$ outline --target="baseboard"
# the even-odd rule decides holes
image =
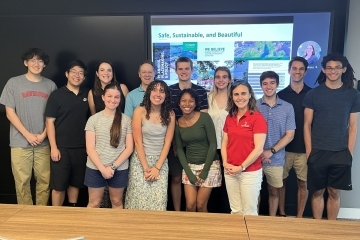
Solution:
[[[356,219],[360,220],[360,208],[340,208],[339,215],[338,213],[338,218],[351,219]]]

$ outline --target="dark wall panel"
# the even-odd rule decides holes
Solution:
[[[131,89],[137,87],[140,82],[138,78],[137,73],[139,63],[146,59],[146,39],[144,27],[144,18],[141,16],[6,16],[0,17],[0,30],[1,34],[0,43],[0,48],[1,58],[0,63],[0,88],[1,92],[8,78],[25,73],[26,69],[23,64],[21,59],[21,55],[28,47],[39,47],[45,50],[50,56],[51,62],[44,70],[43,75],[55,81],[58,86],[64,85],[66,81],[65,74],[65,70],[70,60],[77,59],[81,59],[89,68],[86,85],[92,87],[97,62],[101,60],[105,60],[113,62],[117,78]],[[1,107],[0,111],[3,112],[5,108]]]

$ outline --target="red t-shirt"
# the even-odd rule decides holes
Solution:
[[[232,116],[228,115],[225,122],[224,126],[223,131],[227,133],[228,137],[228,143],[226,148],[227,152],[227,162],[235,166],[240,166],[254,149],[254,134],[261,133],[267,134],[267,125],[266,121],[260,112],[255,112],[251,115],[249,109],[239,120],[237,123],[237,116]],[[245,171],[256,171],[262,168],[260,155],[257,160],[247,167]]]

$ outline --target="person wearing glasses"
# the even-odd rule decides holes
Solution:
[[[279,195],[280,189],[283,185],[283,167],[285,163],[285,146],[293,140],[296,127],[294,111],[293,106],[289,103],[279,98],[276,92],[279,85],[279,75],[272,71],[264,71],[260,77],[260,84],[264,94],[262,98],[257,100],[257,107],[264,117],[268,125],[268,132],[265,143],[263,152],[261,156],[264,174],[268,183],[269,201],[269,216],[276,216],[279,203]]]
[[[138,74],[141,81],[141,83],[139,87],[133,90],[126,96],[125,107],[125,111],[124,113],[128,116],[132,118],[133,116],[134,111],[140,104],[143,100],[144,95],[146,90],[150,83],[154,80],[155,74],[155,70],[153,62],[147,60],[143,62],[142,62],[139,67]]]
[[[354,72],[346,57],[339,54],[329,54],[323,58],[322,64],[322,70],[317,79],[319,86],[309,91],[305,97],[303,104],[305,108],[304,117],[304,136],[308,168],[308,190],[313,193],[311,198],[313,217],[321,220],[325,204],[323,195],[326,189],[328,193],[327,208],[327,218],[330,220],[336,220],[340,206],[340,190],[352,190],[351,173],[352,161],[356,139],[357,131],[357,121],[360,110],[360,94],[354,87]]]
[[[74,60],[69,63],[65,74],[67,78],[67,85],[53,92],[49,97],[45,110],[46,124],[46,128],[50,144],[51,152],[51,158],[50,165],[51,169],[50,186],[52,190],[52,206],[62,206],[65,198],[65,191],[67,191],[69,206],[76,206],[79,190],[79,188],[84,187],[84,179],[87,157],[84,131],[88,116],[89,105],[88,104],[88,89],[81,87],[82,82],[84,81],[87,71],[85,64],[79,60]]]
[[[17,202],[19,204],[34,205],[31,193],[30,181],[33,171],[36,181],[36,205],[47,205],[49,198],[50,165],[49,161],[50,157],[50,150],[45,127],[44,111],[49,95],[57,88],[54,82],[42,76],[41,74],[44,68],[49,64],[50,60],[49,56],[41,49],[37,48],[31,48],[22,55],[23,64],[27,67],[27,73],[13,78],[9,79],[4,88],[0,98],[0,103],[5,105],[6,115],[10,122],[10,137],[11,159],[11,165],[15,183]]]
[[[262,173],[261,156],[266,138],[267,130],[267,124],[264,118],[256,106],[256,101],[253,89],[248,83],[239,82],[234,83],[231,87],[227,107],[229,114],[226,118],[225,124],[223,128],[223,134],[221,150],[225,175],[225,180],[232,214],[258,215],[258,197],[260,192],[262,180]]]

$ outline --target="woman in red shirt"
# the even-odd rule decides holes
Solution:
[[[227,108],[230,114],[226,118],[223,130],[224,132],[221,149],[225,174],[225,180],[232,214],[258,215],[257,204],[261,187],[262,177],[261,154],[262,154],[267,132],[267,124],[264,118],[257,108],[255,96],[251,86],[248,83],[236,82],[231,87]]]

